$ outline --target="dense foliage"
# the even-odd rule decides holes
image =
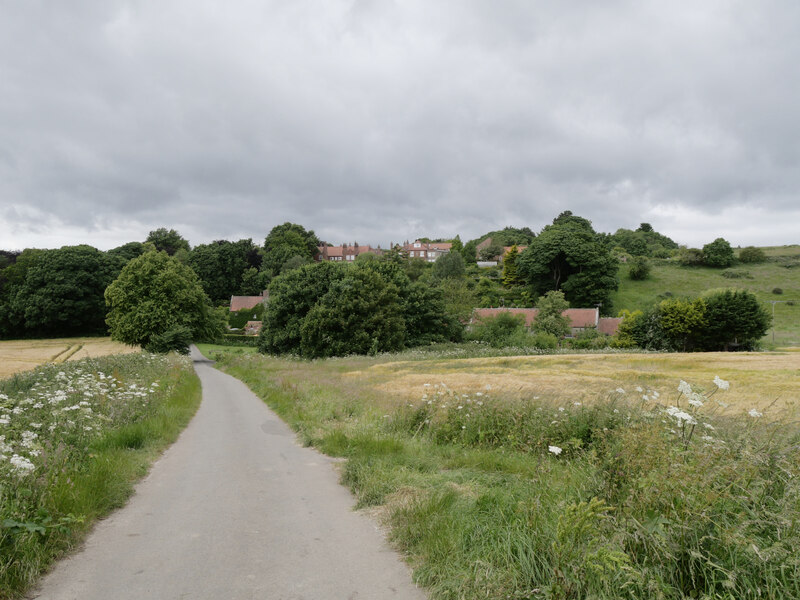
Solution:
[[[600,237],[596,234],[589,221],[573,215],[567,211],[554,220],[553,224],[546,226],[517,260],[519,274],[531,287],[534,294],[540,296],[551,290],[562,290],[568,302],[575,307],[589,307],[600,305],[605,314],[611,311],[610,293],[618,287],[617,275],[618,263]]]
[[[114,282],[106,288],[105,297],[109,310],[107,321],[112,339],[154,350],[162,348],[167,339],[181,344],[171,349],[184,350],[186,338],[183,328],[187,328],[191,333],[191,340],[215,339],[222,334],[225,317],[212,308],[197,276],[191,269],[166,253],[151,251],[129,262]],[[156,342],[158,347],[150,346]]]
[[[622,248],[631,255],[655,258],[668,258],[671,251],[678,248],[678,244],[668,237],[653,230],[652,226],[647,223],[642,223],[637,230],[633,231],[628,229],[618,229],[614,234],[610,236],[608,241],[610,245]]]
[[[250,288],[249,282],[244,281],[245,274],[250,269],[257,269],[261,263],[261,257],[257,248],[253,244],[251,239],[245,239],[235,242],[224,240],[218,240],[211,243],[196,246],[189,254],[188,264],[193,269],[200,279],[204,290],[209,297],[214,302],[229,300],[232,295],[245,295],[242,289],[243,283],[247,283]]]
[[[766,261],[766,255],[762,249],[751,246],[749,246],[742,249],[739,253],[738,258],[741,263],[758,263]]]
[[[16,257],[15,261],[0,272],[0,336],[7,337],[37,336],[52,337],[99,333],[105,333],[105,306],[103,295],[106,287],[115,277],[119,268],[119,262],[105,253],[86,245],[49,250],[26,250]]]
[[[166,252],[169,256],[173,256],[181,250],[188,253],[190,249],[189,242],[184,238],[174,229],[167,229],[163,227],[150,232],[145,241],[154,245],[156,250]]]
[[[296,256],[306,259],[311,259],[317,254],[320,241],[311,230],[307,231],[300,225],[287,222],[273,228],[267,236],[264,243],[264,255],[262,268],[272,276],[280,274],[285,263]]]
[[[326,262],[307,265],[276,277],[270,286],[270,297],[259,339],[260,352],[276,354],[298,354],[308,357],[316,357],[389,351],[404,347],[458,338],[462,329],[457,320],[446,313],[443,295],[437,288],[421,283],[412,283],[400,263],[388,260],[379,260],[372,257],[351,265]]]
[[[733,250],[728,242],[722,238],[718,238],[712,242],[703,246],[703,260],[705,265],[716,268],[726,268],[734,264],[736,259]]]
[[[633,343],[645,349],[683,351],[699,350],[706,351],[724,351],[738,349],[750,350],[756,347],[760,338],[766,334],[772,319],[753,293],[745,290],[713,290],[694,300],[672,298],[664,300],[644,312],[627,313],[617,335],[620,347],[628,347]]]

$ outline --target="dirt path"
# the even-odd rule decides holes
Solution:
[[[179,439],[154,466],[127,506],[99,524],[80,552],[60,563],[31,597],[62,600],[205,599],[224,600],[255,599],[286,600],[425,599],[425,595],[413,585],[408,569],[387,545],[371,519],[352,511],[353,497],[339,484],[330,460],[313,450],[300,447],[288,427],[239,381],[214,369],[194,350],[195,365],[203,385],[203,401],[196,416]]]

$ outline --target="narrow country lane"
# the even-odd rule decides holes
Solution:
[[[194,419],[176,442],[153,467],[128,505],[98,524],[81,551],[57,565],[30,597],[50,600],[201,599],[337,600],[424,599],[426,595],[413,585],[408,568],[387,545],[371,519],[352,511],[353,497],[339,484],[330,459],[298,444],[292,431],[241,382],[216,370],[193,348],[192,356],[203,387],[203,401]]]

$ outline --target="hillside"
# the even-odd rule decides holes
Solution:
[[[697,296],[709,289],[731,287],[747,289],[754,293],[764,302],[780,301],[774,307],[775,342],[779,346],[783,345],[800,346],[800,245],[762,248],[768,257],[768,261],[760,264],[739,264],[726,270],[702,267],[683,267],[666,260],[654,260],[649,278],[644,281],[633,281],[628,276],[628,265],[622,265],[619,272],[620,289],[612,295],[615,311],[623,309],[633,310],[644,309],[656,302],[670,296]],[[722,275],[726,271],[746,272],[750,277],[728,278]],[[775,288],[783,289],[783,294],[772,293]],[[772,331],[764,340],[772,341]],[[767,304],[767,308],[772,312],[772,305]]]

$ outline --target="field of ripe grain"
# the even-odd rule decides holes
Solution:
[[[0,379],[18,372],[32,369],[39,365],[50,362],[61,362],[82,358],[136,352],[140,349],[115,342],[107,337],[95,337],[93,338],[69,338],[57,339],[0,341]]]

